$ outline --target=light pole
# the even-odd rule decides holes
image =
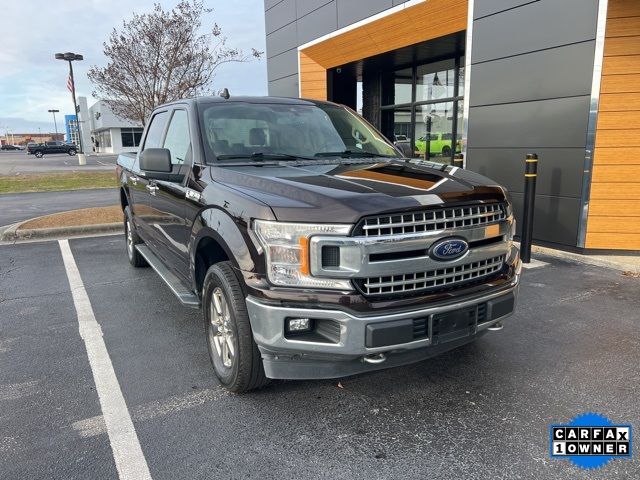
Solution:
[[[55,114],[59,112],[59,110],[57,109],[49,109],[48,112],[53,114],[54,124],[55,132],[56,136],[56,140],[57,140],[58,134],[56,118]]]
[[[69,80],[67,83],[68,88],[71,90],[74,107],[74,114],[76,115],[76,119],[78,136],[78,143],[79,149],[78,156],[80,165],[86,165],[86,156],[84,155],[82,141],[82,136],[79,117],[79,113],[77,105],[75,90],[75,86],[72,63],[74,61],[80,61],[84,59],[82,55],[70,52],[66,52],[64,53],[55,53],[55,59],[67,61],[69,65]]]

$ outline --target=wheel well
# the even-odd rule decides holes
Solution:
[[[211,266],[220,262],[230,260],[223,248],[217,241],[210,237],[204,237],[198,244],[195,255],[195,277],[197,292],[200,294],[202,290],[204,280],[206,273]]]
[[[128,205],[128,200],[125,191],[121,187],[120,192],[120,201],[123,212]]]

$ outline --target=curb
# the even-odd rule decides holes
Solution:
[[[4,231],[0,237],[0,241],[13,242],[23,240],[72,236],[122,232],[124,229],[123,223],[95,224],[75,226],[34,229],[27,229],[17,230],[25,221],[10,226]]]
[[[561,250],[558,250],[532,245],[532,253],[536,253],[551,257],[575,262],[589,265],[614,269],[623,272],[630,272],[636,274],[640,274],[640,264],[625,263],[624,256],[615,256],[615,259],[611,259],[604,256],[593,256],[574,253]]]

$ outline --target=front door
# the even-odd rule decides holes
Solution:
[[[154,213],[151,209],[149,199],[154,188],[153,181],[147,178],[144,172],[139,169],[139,153],[129,178],[129,191],[131,198],[131,205],[135,227],[138,233],[145,243],[150,243],[153,247],[153,239],[150,230],[150,226],[154,220]],[[162,142],[163,136],[167,123],[169,115],[169,111],[162,111],[155,114],[152,119],[147,130],[141,152],[146,148],[159,148]]]
[[[149,226],[151,235],[154,241],[161,245],[162,256],[168,267],[184,278],[188,278],[189,270],[189,258],[188,251],[189,231],[185,221],[187,200],[186,195],[187,190],[186,186],[192,163],[191,141],[187,111],[177,107],[172,113],[171,117],[162,146],[171,152],[172,170],[168,180],[150,180],[151,187],[149,198],[150,209],[153,214],[152,220]]]

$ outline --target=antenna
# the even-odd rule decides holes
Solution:
[[[229,90],[226,88],[225,88],[221,91],[220,96],[221,97],[225,99],[229,99],[230,97]]]

